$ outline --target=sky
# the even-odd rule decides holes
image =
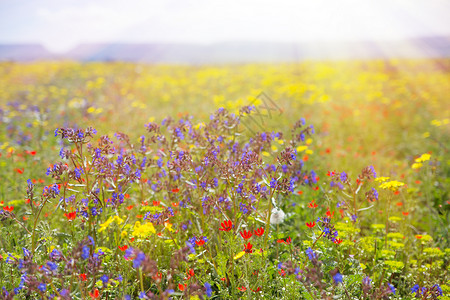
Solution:
[[[102,0],[0,0],[0,43],[39,43],[54,52],[65,52],[82,43],[124,42],[143,43],[155,42],[194,43],[207,44],[216,42],[237,41],[262,41],[285,42],[381,40],[398,40],[418,37],[442,35],[450,36],[450,0],[442,0],[281,0],[128,0],[124,1]]]

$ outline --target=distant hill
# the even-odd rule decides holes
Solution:
[[[23,61],[65,59],[80,61],[122,61],[152,63],[171,63],[194,64],[221,63],[283,62],[294,62],[308,59],[317,60],[395,58],[427,58],[450,57],[450,37],[427,37],[400,41],[374,41],[340,42],[279,43],[261,42],[226,42],[207,45],[167,43],[114,43],[82,44],[62,55],[54,55],[39,45],[0,45],[0,60],[10,60]]]
[[[0,60],[6,60],[27,62],[31,61],[42,60],[52,60],[57,58],[56,55],[50,52],[40,44],[0,44]]]

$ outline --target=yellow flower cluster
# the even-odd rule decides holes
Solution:
[[[426,161],[430,160],[431,156],[430,154],[426,153],[424,153],[419,157],[415,159],[415,161],[412,166],[412,169],[417,169],[421,168],[423,164],[422,163]]]
[[[395,181],[391,181],[385,182],[380,185],[379,184],[379,188],[384,189],[389,189],[393,191],[397,191],[398,189],[399,188],[405,185],[405,183],[397,181],[393,180]]]
[[[144,238],[150,235],[150,233],[156,233],[156,231],[152,223],[149,222],[142,225],[141,224],[139,221],[136,221],[135,226],[134,224],[132,235],[136,237],[139,237]]]

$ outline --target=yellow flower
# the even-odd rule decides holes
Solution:
[[[120,225],[121,224],[125,221],[121,218],[117,216],[113,216],[115,217],[109,217],[107,221],[105,223],[101,224],[100,225],[100,230],[99,228],[98,232],[101,232],[105,230],[114,222],[115,222]]]
[[[242,257],[245,253],[246,252],[242,251],[240,252],[236,255],[234,256],[234,260],[236,260]]]
[[[397,181],[393,180],[395,181],[390,181],[383,183],[378,187],[384,189],[389,189],[393,191],[395,191],[400,187],[404,186],[405,184],[401,182]]]
[[[152,223],[148,222],[143,225],[138,221],[136,221],[135,226],[134,224],[132,235],[138,237],[146,237],[152,233],[156,233],[155,229]]]
[[[417,163],[420,163],[430,160],[431,156],[430,154],[426,153],[423,154],[419,157],[415,159],[416,164]]]
[[[375,182],[384,182],[390,179],[390,177],[377,177],[376,179],[375,177]]]

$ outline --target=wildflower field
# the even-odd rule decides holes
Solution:
[[[449,139],[450,127],[450,59],[306,62],[297,64],[201,66],[143,65],[116,62],[104,63],[44,62],[25,64],[1,62],[0,70],[0,299],[450,299],[449,257],[450,171]]]

